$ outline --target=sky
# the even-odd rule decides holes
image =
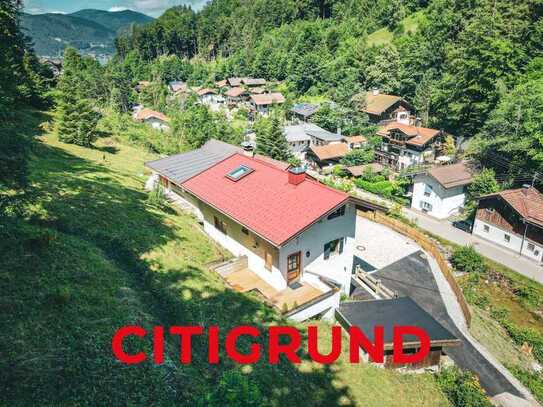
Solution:
[[[197,10],[201,8],[208,0],[24,0],[24,11],[31,14],[52,13],[71,13],[83,9],[97,9],[113,11],[119,11],[128,9],[140,12],[153,17],[158,17],[167,9],[174,6],[183,4],[190,5]]]

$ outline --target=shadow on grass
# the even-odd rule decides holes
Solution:
[[[178,361],[179,345],[175,339],[168,339],[166,364],[156,367],[149,362],[136,366],[122,366],[115,362],[110,352],[110,341],[114,331],[124,324],[135,324],[220,326],[223,344],[225,332],[236,326],[254,325],[264,334],[256,340],[263,346],[263,356],[260,362],[244,371],[249,381],[259,389],[261,400],[243,400],[240,404],[293,405],[354,405],[348,389],[337,386],[336,365],[302,369],[283,360],[277,365],[269,365],[265,359],[268,325],[288,323],[281,316],[251,295],[238,293],[224,288],[218,276],[205,269],[202,259],[179,261],[179,266],[165,266],[161,261],[148,259],[143,256],[153,250],[161,250],[168,244],[181,242],[182,251],[192,243],[185,229],[181,235],[178,228],[198,228],[195,222],[173,226],[165,213],[150,209],[146,202],[146,193],[118,182],[117,175],[107,168],[48,145],[42,145],[37,150],[38,157],[34,165],[32,181],[43,210],[29,220],[32,226],[56,231],[58,252],[53,256],[43,247],[43,257],[36,248],[25,249],[20,256],[24,257],[29,252],[40,274],[24,276],[26,285],[38,290],[41,282],[34,279],[47,279],[52,287],[52,297],[59,307],[41,309],[31,316],[39,322],[51,318],[62,325],[64,315],[79,313],[65,333],[54,332],[59,343],[51,344],[53,357],[47,361],[48,370],[27,361],[8,364],[12,372],[4,384],[9,389],[4,396],[29,400],[46,400],[54,404],[75,403],[102,405],[196,404],[205,406],[211,394],[217,400],[216,390],[225,373],[240,367],[227,359],[221,349],[221,363],[213,366],[207,363],[207,342],[204,337],[193,340],[193,364],[184,366]],[[70,290],[77,286],[85,296],[85,287],[97,278],[98,270],[75,259],[73,273],[66,269],[62,274],[56,256],[71,253],[59,240],[63,236],[85,243],[83,247],[93,247],[121,272],[124,287],[103,285],[104,295],[113,289],[123,305],[132,301],[142,306],[122,322],[101,323],[108,318],[108,313],[90,318],[85,313],[70,309]],[[248,352],[253,340],[243,337],[237,342],[241,352]],[[76,351],[67,336],[80,338],[84,333]],[[120,305],[112,301],[109,311],[112,319]],[[19,307],[6,301],[6,307]],[[85,260],[86,253],[81,252],[80,257]],[[309,360],[301,351],[303,360]]]

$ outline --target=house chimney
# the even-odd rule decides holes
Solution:
[[[420,117],[416,117],[415,121],[415,125],[416,127],[420,127],[422,122],[422,119]]]
[[[372,90],[372,94],[375,96],[379,95],[380,91],[379,88],[375,87]]]
[[[522,187],[522,193],[526,196],[528,196],[528,193],[531,187],[532,186],[528,184],[524,184]]]
[[[288,173],[288,182],[293,185],[297,185],[301,183],[305,180],[306,172],[305,168],[300,166],[298,167],[289,168]]]
[[[245,141],[241,143],[241,147],[243,148],[243,152],[245,156],[252,157],[254,156],[254,146],[251,142],[247,141]]]

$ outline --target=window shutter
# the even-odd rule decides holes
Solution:
[[[339,254],[342,254],[343,252],[344,242],[344,238],[341,238],[339,244]]]
[[[329,259],[330,255],[330,243],[326,243],[324,246],[324,260],[325,260]]]

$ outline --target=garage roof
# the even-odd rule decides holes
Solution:
[[[421,328],[427,332],[433,344],[454,345],[461,343],[457,337],[452,334],[409,297],[398,298],[385,300],[360,301],[342,302],[338,310],[339,318],[343,325],[352,326],[356,326],[361,329],[370,341],[374,342],[374,327],[379,326],[383,326],[384,330],[384,344],[393,344],[393,326],[415,326]],[[418,338],[407,335],[404,338],[404,346],[409,347],[409,341],[413,347],[418,345]]]

